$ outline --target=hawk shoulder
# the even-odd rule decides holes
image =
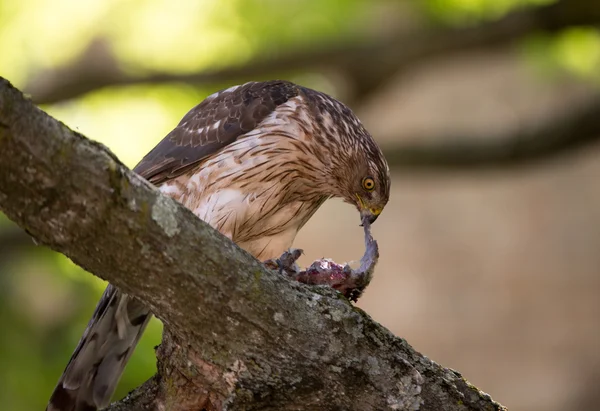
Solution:
[[[254,128],[279,106],[301,93],[300,88],[294,84],[286,81],[270,81],[266,82],[251,82],[214,93],[189,111],[180,122],[157,146],[146,155],[133,170],[156,185],[181,175],[209,156],[217,152]]]

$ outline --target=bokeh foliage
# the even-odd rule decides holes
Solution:
[[[517,8],[521,8],[529,6],[541,6],[556,2],[556,0],[424,0],[423,5],[433,18],[447,23],[461,25],[461,24],[478,23],[483,20],[491,20],[496,19]]]
[[[390,11],[402,10],[394,0],[192,0],[170,2],[155,0],[59,0],[51,2],[42,0],[0,0],[0,75],[7,78],[18,87],[23,87],[46,70],[69,64],[77,59],[93,40],[107,42],[122,68],[134,74],[161,71],[181,73],[241,64],[257,56],[268,55],[275,50],[320,47],[327,43],[359,41],[377,28],[379,19]],[[4,409],[18,411],[42,409],[86,324],[105,285],[102,281],[85,274],[65,257],[41,248],[12,248],[9,241],[0,242],[0,395]],[[42,107],[74,129],[107,145],[130,167],[176,124],[186,111],[207,95],[226,84],[198,87],[185,84],[164,84],[106,88],[85,95],[80,98]],[[527,57],[546,72],[566,72],[597,79],[600,67],[600,35],[595,28],[576,27],[552,36],[541,33],[526,40],[521,47]],[[469,25],[498,18],[514,8],[547,4],[552,0],[415,0],[414,7],[434,24]],[[160,323],[154,319],[129,365],[117,392],[118,398],[150,376],[155,368],[153,348],[160,340]],[[310,73],[295,73],[293,79],[309,79],[313,87],[325,89],[331,86],[323,79]],[[16,228],[0,217],[0,236]]]

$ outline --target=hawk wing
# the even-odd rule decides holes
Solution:
[[[175,129],[170,132],[157,146],[146,155],[133,170],[155,185],[159,185],[164,182],[185,173],[204,159],[236,140],[237,138],[253,129],[280,105],[299,94],[299,87],[287,81],[271,81],[267,82],[251,82],[215,93],[190,110],[183,118]]]

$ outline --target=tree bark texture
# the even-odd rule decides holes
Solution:
[[[85,269],[110,282],[144,302],[165,325],[164,340],[157,352],[159,373],[119,403],[111,405],[110,410],[398,410],[498,410],[505,409],[458,374],[435,363],[414,350],[406,341],[393,335],[331,288],[308,286],[291,281],[265,267],[175,201],[160,194],[158,190],[124,166],[108,149],[73,131],[38,109],[7,81],[0,78],[0,209],[41,243],[64,254]]]

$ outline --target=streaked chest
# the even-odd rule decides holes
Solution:
[[[320,201],[296,201],[283,203],[280,198],[277,185],[258,184],[242,188],[235,185],[220,189],[207,191],[202,195],[195,195],[191,194],[185,197],[190,201],[184,202],[196,215],[236,243],[241,247],[259,259],[275,258],[291,247],[297,233],[319,207],[324,199]],[[161,190],[168,193],[173,191],[172,186],[162,186]]]
[[[295,103],[291,102],[288,106],[271,115],[258,127],[209,158],[190,174],[179,177],[162,185],[160,190],[181,202],[199,217],[255,256],[268,258],[277,257],[291,245],[298,231],[314,213],[324,200],[321,196],[304,195],[303,190],[310,190],[301,179],[301,166],[310,160],[306,148],[309,138],[301,124],[287,119],[287,111],[295,110]]]

